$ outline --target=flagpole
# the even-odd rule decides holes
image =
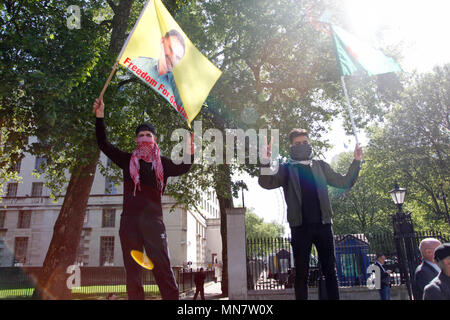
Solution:
[[[354,136],[355,136],[356,144],[359,144],[357,134],[356,127],[353,116],[353,113],[352,113],[350,101],[345,83],[344,76],[341,76],[341,81],[343,88],[344,94],[346,99],[346,103],[348,111],[350,118]]]
[[[108,86],[110,81],[111,81],[112,77],[117,69],[118,67],[119,60],[117,60],[114,65],[108,78],[100,94],[99,99],[100,100],[104,99],[103,98],[103,96]]]

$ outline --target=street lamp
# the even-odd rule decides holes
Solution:
[[[405,200],[406,193],[406,189],[400,187],[396,181],[394,188],[389,192],[392,198],[393,202],[397,205],[398,209],[396,213],[392,215],[393,223],[394,235],[400,266],[402,277],[405,281],[410,299],[413,297],[412,288],[412,284],[413,272],[418,264],[415,252],[417,247],[416,241],[414,235],[414,231],[411,216],[411,214],[402,212],[402,206]]]
[[[399,213],[402,212],[402,206],[404,202],[406,194],[406,189],[402,188],[401,189],[396,181],[394,188],[390,191],[389,192],[394,202],[398,207]]]

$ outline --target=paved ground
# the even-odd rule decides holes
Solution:
[[[210,283],[205,283],[204,287],[205,291],[205,300],[228,300],[228,297],[222,297],[221,288],[221,282],[208,282]],[[195,292],[195,287],[194,290],[192,290],[188,292],[181,295],[180,298],[182,300],[192,300],[194,296]],[[200,300],[200,294],[198,294],[197,300]]]

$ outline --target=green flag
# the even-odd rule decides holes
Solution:
[[[369,76],[391,72],[401,71],[400,66],[391,58],[384,55],[381,51],[374,48],[368,43],[363,42],[346,31],[336,26],[332,25],[333,37],[342,76],[351,75],[358,70],[366,72]]]

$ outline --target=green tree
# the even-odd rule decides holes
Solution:
[[[286,242],[282,239],[284,232],[284,227],[280,224],[274,221],[269,223],[265,222],[263,218],[254,213],[253,208],[247,208],[245,219],[245,225],[247,244],[247,257],[255,257],[274,252],[275,249],[285,248]]]
[[[444,191],[448,191],[449,179],[448,156],[449,152],[448,121],[449,85],[450,78],[449,65],[437,67],[431,72],[423,74],[405,74],[401,80],[403,89],[399,90],[390,110],[382,117],[383,121],[370,126],[368,131],[370,140],[365,152],[365,157],[358,180],[351,190],[345,191],[331,188],[330,197],[334,211],[335,230],[340,233],[378,232],[392,229],[391,215],[397,210],[388,193],[396,182],[407,189],[407,194],[404,209],[411,212],[416,230],[432,230],[443,231],[448,230],[448,223],[442,213],[445,209],[443,204],[437,197],[441,183]],[[350,152],[339,156],[332,167],[344,174],[352,156]]]
[[[276,222],[271,222],[269,223],[264,221],[264,218],[260,217],[255,213],[253,208],[248,208],[246,214],[245,218],[245,222],[246,238],[248,239],[252,239],[273,238],[282,237],[284,233],[284,229],[283,225],[279,224]]]
[[[371,150],[366,150],[365,157],[358,179],[355,184],[351,189],[347,190],[329,187],[329,194],[334,214],[333,219],[335,232],[338,234],[373,233],[382,232],[392,230],[389,210],[392,205],[389,195],[386,190],[381,190],[376,186],[379,184],[378,177],[371,166],[372,162],[370,158],[371,154]],[[340,154],[336,160],[331,163],[333,169],[342,174],[346,173],[353,158],[353,152],[346,152]]]
[[[266,128],[279,129],[282,155],[288,155],[287,135],[291,128],[300,127],[308,129],[312,137],[316,138],[315,147],[318,154],[327,148],[328,143],[320,138],[333,118],[344,110],[340,102],[341,96],[338,71],[331,37],[314,29],[305,13],[309,7],[315,8],[319,13],[326,8],[335,11],[338,20],[339,16],[338,5],[333,1],[304,1],[300,2],[291,0],[273,1],[228,1],[215,0],[197,3],[178,15],[177,20],[196,45],[224,72],[209,96],[198,120],[202,121],[203,129],[216,128],[225,133],[225,129],[241,128],[244,130]],[[213,165],[208,171],[212,173],[213,182],[219,199],[221,214],[221,231],[222,239],[226,239],[226,209],[233,207],[232,198],[234,188],[231,176],[240,170],[244,170],[255,176],[260,172],[256,165],[228,164]],[[222,249],[224,268],[222,292],[227,294],[227,255],[226,240]]]
[[[435,67],[432,72],[423,74],[412,74],[405,81],[405,89],[402,93],[399,101],[387,116],[385,123],[373,126],[370,131],[370,148],[376,150],[373,154],[373,162],[379,164],[377,172],[384,182],[380,187],[390,190],[396,181],[403,187],[407,188],[405,208],[411,211],[414,223],[418,229],[435,229],[448,230],[448,223],[443,219],[436,221],[438,214],[444,210],[442,202],[436,197],[442,183],[444,191],[449,189],[449,170],[448,161],[450,141],[448,133],[450,128],[449,121],[450,85],[450,65],[445,65],[441,67]]]
[[[196,45],[213,60],[223,73],[207,100],[198,120],[202,121],[204,131],[212,127],[219,129],[224,133],[227,128],[258,129],[262,128],[279,129],[280,135],[280,154],[285,157],[289,152],[287,135],[292,128],[299,127],[308,129],[314,141],[314,147],[317,154],[322,153],[330,144],[321,137],[334,117],[340,114],[346,119],[346,129],[350,128],[349,122],[343,100],[333,43],[330,35],[316,30],[308,18],[308,13],[318,17],[325,10],[331,11],[333,22],[343,23],[339,3],[333,0],[315,1],[296,1],[292,0],[270,1],[266,0],[240,1],[229,1],[213,0],[195,3],[178,14],[177,20]],[[256,165],[221,164],[212,166],[206,171],[211,172],[213,181],[219,200],[221,215],[221,231],[222,239],[226,239],[226,209],[232,207],[232,196],[235,188],[231,178],[237,171],[244,170],[255,176],[260,172]],[[371,119],[379,116],[378,111],[384,106],[380,103],[366,105],[354,110],[358,126],[363,126]],[[226,241],[223,241],[223,253],[224,271],[222,285],[222,293],[227,294],[227,254]],[[368,94],[373,91],[375,80],[366,77],[359,81],[366,85],[360,91]]]
[[[22,133],[28,125],[41,142],[28,150],[34,154],[48,156],[47,176],[56,190],[64,181],[64,169],[68,168],[71,175],[63,207],[55,227],[55,238],[50,247],[39,284],[55,297],[67,297],[68,291],[60,292],[56,287],[66,279],[65,268],[73,262],[84,213],[99,155],[94,138],[94,126],[90,106],[100,91],[112,65],[143,5],[143,1],[124,0],[105,1],[50,1],[42,3],[27,1],[20,6],[9,0],[0,17],[7,21],[2,38],[11,42],[2,42],[11,56],[27,52],[26,56],[10,59],[11,63],[2,65],[2,72],[12,71],[15,81],[2,99],[10,92],[19,93],[22,75],[31,77],[23,83],[33,86],[24,96],[21,115],[13,119],[7,118],[16,111],[15,97],[10,96],[7,104],[2,102],[2,112],[8,120],[1,123],[21,122]],[[318,11],[329,9],[339,18],[339,7],[335,1],[296,1],[292,0],[272,1],[201,1],[165,1],[165,3],[183,29],[200,50],[213,60],[224,73],[213,90],[198,118],[203,123],[203,131],[213,127],[225,132],[225,128],[275,128],[280,130],[280,141],[286,141],[289,130],[294,127],[307,128],[316,141],[314,147],[319,154],[329,145],[321,137],[333,117],[344,112],[336,62],[330,36],[314,29],[305,15],[307,8],[312,6]],[[167,139],[174,128],[185,126],[163,100],[120,69],[110,85],[105,96],[106,111],[105,118],[110,133],[110,139],[126,150],[132,149],[132,133],[128,128],[145,119],[152,121],[161,130],[160,135],[166,137],[162,150],[167,153],[172,143]],[[233,184],[231,178],[236,171],[245,170],[255,175],[259,172],[255,165],[220,164],[211,166],[197,166],[176,185],[168,190],[179,202],[195,205],[199,189],[191,186],[213,185],[219,198],[222,238],[226,239],[226,209],[232,207]],[[82,32],[70,31],[65,27],[65,9],[70,4],[79,4],[82,9]],[[223,241],[224,270],[223,293],[227,293],[227,278],[226,241]],[[364,125],[364,119],[372,117],[374,113],[356,111],[357,125]],[[280,145],[281,155],[287,155],[288,150],[287,143]],[[94,17],[105,19],[100,23],[94,23]],[[14,38],[15,34],[25,35],[26,42],[19,37]],[[61,77],[61,70],[73,70]],[[52,45],[50,51],[45,44],[50,40]],[[57,277],[50,277],[55,269]]]

